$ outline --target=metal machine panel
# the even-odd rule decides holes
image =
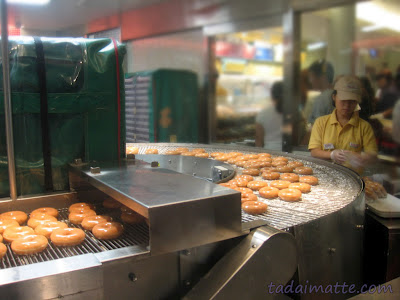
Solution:
[[[178,266],[179,262],[177,253],[172,253],[151,257],[138,261],[133,261],[129,259],[105,262],[102,267],[104,278],[104,299],[133,299],[137,300],[158,299],[179,299],[179,289],[180,283],[179,279]]]
[[[86,181],[105,193],[149,219],[150,242],[149,246],[152,254],[162,253],[180,250],[227,239],[243,234],[241,220],[241,198],[239,192],[212,183],[166,169],[157,167],[158,163],[154,167],[145,162],[137,160],[133,162],[125,161],[119,164],[111,163],[102,163],[98,165],[100,173],[92,173],[90,165],[72,167],[73,172],[80,174],[82,182]],[[79,185],[79,181],[72,186]]]
[[[267,286],[271,283],[275,285],[285,285],[293,275],[297,267],[296,250],[296,244],[293,236],[287,233],[268,227],[260,227],[247,236],[239,245],[234,248],[217,263],[210,271],[184,298],[185,300],[194,299],[257,299],[268,298],[268,290]]]
[[[93,254],[85,254],[80,256],[70,257],[50,261],[7,269],[1,270],[0,285],[0,294],[3,299],[47,299],[60,298],[79,294],[80,297],[85,297],[86,292],[100,297],[90,299],[102,299],[102,275],[101,264]]]

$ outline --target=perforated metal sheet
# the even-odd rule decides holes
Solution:
[[[362,190],[362,180],[353,172],[335,164],[302,156],[256,148],[237,146],[213,145],[185,144],[137,144],[128,144],[129,146],[139,147],[139,154],[144,154],[147,149],[151,148],[159,150],[159,154],[181,147],[186,147],[190,150],[196,148],[203,148],[208,152],[224,152],[239,151],[246,154],[265,152],[271,153],[272,157],[279,156],[285,156],[291,161],[301,161],[304,165],[312,168],[315,176],[319,179],[319,185],[313,186],[310,193],[302,195],[302,200],[298,202],[287,202],[277,199],[270,200],[260,197],[257,191],[255,193],[262,202],[267,203],[269,207],[267,212],[261,215],[250,215],[242,211],[242,222],[244,223],[255,220],[262,219],[269,225],[279,229],[284,229],[308,222],[332,213],[348,205],[357,198]],[[253,179],[271,182],[259,176]],[[244,168],[236,167],[236,171],[240,174]]]

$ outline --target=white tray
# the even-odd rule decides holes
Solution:
[[[388,193],[386,198],[382,198],[374,201],[369,201],[366,203],[370,210],[376,214],[377,215],[384,218],[400,218],[400,199],[395,197]]]

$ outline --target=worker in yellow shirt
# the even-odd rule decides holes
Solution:
[[[331,160],[337,163],[351,168],[361,174],[364,166],[374,161],[378,151],[374,134],[372,128],[369,123],[359,117],[358,112],[360,110],[361,94],[362,93],[361,84],[357,77],[347,75],[339,78],[335,83],[332,97],[335,108],[332,113],[318,118],[313,125],[308,148],[310,150],[313,157]]]

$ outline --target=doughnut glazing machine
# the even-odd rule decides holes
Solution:
[[[238,151],[245,154],[262,152],[262,149],[234,146],[186,144],[134,144],[141,150],[136,157],[113,163],[84,163],[78,159],[70,165],[71,192],[41,196],[0,203],[0,211],[21,210],[28,212],[38,207],[49,206],[59,208],[61,219],[67,221],[67,208],[71,203],[83,201],[93,203],[98,214],[108,214],[119,220],[120,210],[102,208],[102,201],[110,196],[145,217],[147,222],[134,225],[125,224],[124,234],[118,239],[106,241],[97,240],[88,230],[83,244],[72,247],[55,247],[51,242],[45,252],[28,256],[16,256],[10,250],[0,262],[0,298],[15,299],[52,299],[56,298],[77,299],[89,298],[94,299],[256,299],[273,297],[268,288],[269,284],[284,285],[293,279],[299,284],[332,284],[339,282],[359,284],[361,280],[361,259],[362,227],[364,215],[364,188],[362,180],[353,172],[340,166],[306,157],[278,152],[269,152],[274,156],[286,156],[290,160],[298,160],[312,168],[320,183],[308,194],[303,194],[302,201],[293,203],[276,200],[262,199],[269,207],[266,213],[256,216],[249,215],[241,210],[240,193],[214,183],[228,180],[242,169],[211,159],[161,154],[179,147],[204,148],[208,153]],[[160,155],[142,155],[148,147],[158,149]],[[305,299],[313,295],[301,295]]]

